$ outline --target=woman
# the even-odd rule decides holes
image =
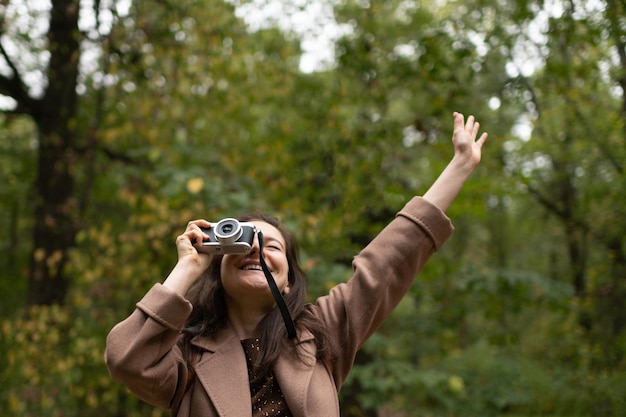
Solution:
[[[328,417],[339,416],[338,392],[352,366],[357,351],[390,313],[408,290],[418,272],[433,252],[441,246],[454,229],[444,213],[479,162],[487,133],[478,136],[479,125],[471,115],[466,123],[462,114],[454,113],[453,158],[424,196],[410,200],[396,217],[353,261],[353,275],[349,281],[339,285],[312,304],[305,304],[305,278],[297,263],[295,243],[273,218],[261,215],[244,218],[262,232],[261,243],[256,235],[249,253],[212,256],[198,251],[194,243],[210,238],[202,229],[212,226],[205,220],[192,221],[177,239],[178,262],[163,284],[156,284],[137,305],[131,316],[113,328],[108,336],[105,359],[113,378],[123,383],[144,401],[172,410],[172,416],[311,416]],[[265,262],[294,319],[297,333],[290,338],[261,266],[261,258]]]

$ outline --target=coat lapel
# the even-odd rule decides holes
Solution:
[[[307,415],[306,411],[307,395],[310,383],[316,363],[316,353],[314,343],[307,343],[313,341],[313,335],[306,330],[299,333],[297,345],[301,358],[297,357],[291,349],[285,349],[278,359],[274,368],[275,375],[288,406],[294,417],[304,417]]]
[[[241,343],[235,332],[230,329],[226,329],[219,334],[218,339],[196,338],[192,343],[207,350],[210,353],[203,354],[201,359],[194,367],[198,380],[203,386],[220,416],[225,417],[240,417],[251,416],[250,390],[246,360]]]
[[[219,333],[216,339],[198,337],[193,340],[193,344],[207,351],[194,366],[197,378],[206,391],[218,413],[222,417],[240,417],[251,416],[250,389],[245,355],[239,338],[233,330],[228,327]],[[316,363],[316,352],[312,334],[305,330],[298,335],[297,347],[302,357],[297,357],[291,349],[285,349],[277,361],[274,370],[275,375],[287,403],[294,417],[306,417],[307,394]]]

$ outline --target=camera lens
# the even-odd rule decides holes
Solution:
[[[239,222],[235,219],[228,218],[219,221],[215,227],[215,235],[218,241],[223,244],[228,244],[236,241],[241,236],[242,232]]]

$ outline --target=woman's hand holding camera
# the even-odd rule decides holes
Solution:
[[[188,290],[207,269],[210,263],[212,256],[208,254],[198,252],[193,242],[201,242],[209,238],[200,228],[210,228],[211,223],[205,220],[195,220],[189,222],[184,233],[178,236],[176,240],[176,244],[178,256],[178,262],[163,284],[166,287],[184,296]]]

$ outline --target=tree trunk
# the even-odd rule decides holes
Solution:
[[[76,116],[78,63],[80,54],[78,24],[79,0],[53,0],[48,35],[50,58],[47,77],[48,85],[43,99],[37,102],[32,115],[38,128],[39,150],[35,188],[34,209],[33,249],[29,273],[28,301],[29,305],[62,303],[68,288],[68,280],[64,270],[69,250],[74,244],[78,214],[74,178],[77,160],[76,147]]]

